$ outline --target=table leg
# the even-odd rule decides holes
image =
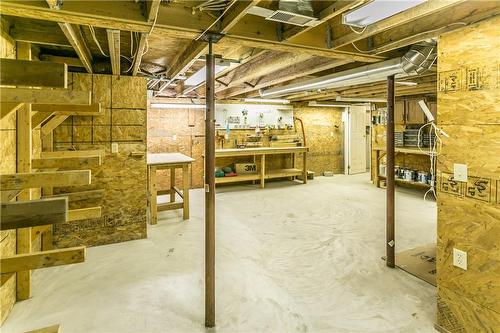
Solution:
[[[151,225],[157,224],[157,182],[156,167],[152,166],[149,169],[149,179],[150,211],[150,224],[153,224]]]
[[[306,184],[307,184],[307,152],[304,152],[303,155],[303,176],[302,174],[303,179],[303,183]]]
[[[189,181],[188,164],[184,164],[182,168],[183,176],[183,218],[184,220],[189,219]]]
[[[175,184],[176,180],[176,171],[175,167],[171,167],[173,168],[170,168],[170,202],[175,202],[175,197],[176,193],[174,189]]]
[[[261,162],[260,179],[260,188],[264,188],[265,186],[265,155],[261,155]]]

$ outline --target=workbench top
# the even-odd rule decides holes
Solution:
[[[196,160],[181,153],[147,153],[147,165],[162,165],[175,164],[190,163]]]

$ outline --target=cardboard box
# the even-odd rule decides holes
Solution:
[[[257,167],[255,163],[235,163],[235,170],[237,174],[250,174],[257,173]]]

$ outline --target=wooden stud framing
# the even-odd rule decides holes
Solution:
[[[60,115],[64,115],[71,116],[69,115],[88,116],[101,115],[103,112],[103,110],[100,103],[95,103],[88,105],[68,105],[46,104],[32,104],[32,110],[34,111],[46,113],[48,112],[53,113]]]
[[[50,171],[27,173],[5,174],[0,175],[0,183],[2,191],[9,190],[19,190],[23,189],[44,187],[67,186],[90,185],[91,179],[91,170],[72,170],[70,171]]]
[[[149,35],[145,33],[141,33],[138,46],[137,48],[137,52],[133,61],[132,72],[131,76],[136,76],[139,70],[142,59],[144,52],[148,36]]]
[[[40,87],[61,88],[67,88],[67,66],[64,64],[60,64],[40,61],[36,61],[9,59],[2,59],[0,61],[0,84],[8,86]]]
[[[0,264],[2,274],[50,267],[85,262],[85,246],[80,246],[78,247],[67,248],[47,251],[21,254],[0,258]]]
[[[107,33],[108,43],[109,55],[111,63],[112,71],[113,75],[120,75],[121,72],[120,67],[120,30],[106,29]]]
[[[45,122],[52,116],[56,113],[52,112],[53,113],[40,112],[36,112],[36,113],[32,115],[32,129],[38,128],[40,126]]]
[[[68,199],[64,197],[57,198],[50,198],[35,200],[6,203],[1,203],[1,215],[2,217],[0,221],[1,230],[25,228],[66,222],[67,218]]]
[[[91,92],[79,91],[73,91],[62,89],[40,89],[18,88],[9,88],[1,87],[0,91],[2,98],[2,102],[15,103],[49,104],[67,104],[90,105],[91,101]]]
[[[47,122],[41,127],[41,132],[42,136],[46,136],[52,133],[53,130],[58,126],[65,120],[69,117],[66,115],[55,115]]]

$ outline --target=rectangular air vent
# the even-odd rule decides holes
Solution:
[[[280,10],[276,10],[269,16],[265,18],[268,20],[275,21],[294,25],[303,26],[314,25],[314,23],[317,19],[313,17],[306,16],[290,12]]]

